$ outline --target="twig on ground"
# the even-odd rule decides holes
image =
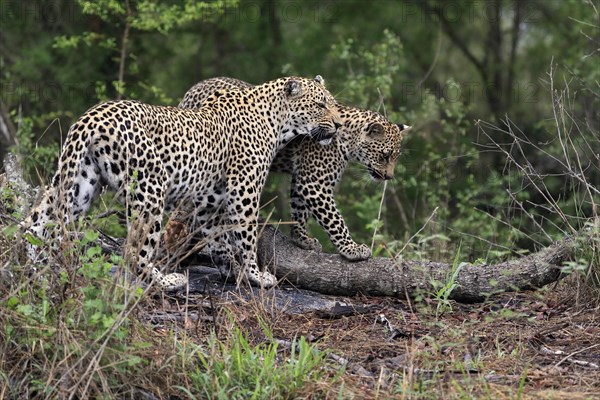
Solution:
[[[600,343],[598,343],[593,345],[573,352],[564,357],[552,367],[557,368],[561,364],[566,361],[570,362],[574,364],[583,365],[594,368],[600,368],[599,365],[591,362],[580,360],[570,358],[575,355],[592,349],[600,346]]]
[[[375,323],[380,323],[385,324],[390,333],[389,340],[393,340],[398,338],[400,337],[404,338],[411,337],[409,336],[411,335],[406,332],[396,328],[392,325],[390,321],[386,318],[384,314],[381,314],[376,318]]]

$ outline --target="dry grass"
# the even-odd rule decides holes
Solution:
[[[330,321],[308,316],[298,316],[276,330],[279,336],[288,337],[301,334],[316,339],[321,349],[328,349],[349,361],[352,365],[343,379],[361,381],[360,388],[366,398],[438,398],[458,398],[474,396],[478,398],[513,398],[520,393],[533,395],[541,390],[561,390],[584,395],[600,394],[600,348],[593,345],[600,342],[600,330],[598,326],[600,311],[598,302],[581,305],[563,303],[564,295],[560,290],[539,294],[504,295],[484,304],[472,305],[454,304],[452,313],[436,318],[435,308],[425,303],[414,305],[412,309],[406,302],[392,299],[360,299],[363,303],[372,304],[377,308],[370,314]],[[402,335],[392,340],[389,331],[383,325],[375,323],[379,314],[383,314]],[[368,372],[368,377],[360,376],[361,372]],[[523,378],[523,388],[518,389]]]

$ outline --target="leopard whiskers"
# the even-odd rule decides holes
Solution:
[[[377,221],[381,221],[381,215],[385,197],[385,193],[387,188],[387,181],[384,181],[382,190],[381,195],[381,199],[380,203],[377,217]],[[378,225],[375,225],[373,232],[371,247],[371,253],[373,253],[375,241],[375,239],[377,232]]]

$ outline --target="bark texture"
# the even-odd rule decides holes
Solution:
[[[270,226],[265,226],[259,242],[259,260],[272,268],[279,279],[284,279],[298,287],[313,290],[324,294],[350,296],[361,294],[372,296],[393,296],[398,297],[413,296],[421,292],[432,292],[436,290],[433,281],[442,285],[447,282],[452,273],[452,265],[438,262],[401,260],[379,257],[359,262],[349,262],[338,255],[312,252],[298,248],[285,236]],[[567,237],[538,252],[528,256],[494,265],[463,265],[458,272],[455,280],[456,286],[448,298],[463,302],[478,302],[495,293],[538,288],[558,280],[561,276],[560,265],[571,258],[576,247],[576,238]]]

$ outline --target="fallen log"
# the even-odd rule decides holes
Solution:
[[[496,264],[472,264],[464,263],[459,266],[440,262],[396,259],[383,257],[375,257],[365,261],[351,262],[337,254],[321,253],[300,248],[274,226],[264,225],[258,241],[258,264],[265,265],[277,276],[281,284],[288,284],[322,294],[348,297],[360,294],[368,296],[415,297],[420,294],[430,295],[443,288],[448,291],[446,298],[464,303],[480,302],[497,293],[537,289],[557,281],[564,276],[561,269],[565,262],[571,260],[577,247],[589,243],[590,235],[582,234],[566,237],[539,251],[530,255]],[[191,292],[202,292],[205,280],[214,282],[220,280],[217,269],[204,267],[210,264],[210,256],[200,253],[186,260],[189,270]],[[111,242],[100,240],[105,251],[121,253],[122,240]]]
[[[590,234],[580,234],[566,237],[534,254],[494,265],[482,264],[462,264],[456,271],[451,264],[441,262],[406,260],[378,257],[358,262],[350,262],[335,254],[319,253],[299,248],[273,226],[265,225],[258,242],[258,257],[261,265],[267,265],[275,274],[281,282],[287,282],[297,287],[329,295],[352,296],[359,294],[376,296],[413,297],[420,294],[431,294],[445,287],[447,291],[447,298],[462,302],[478,302],[496,293],[502,292],[535,289],[561,279],[561,265],[572,258],[578,245],[589,245]],[[12,174],[11,166],[18,166],[18,160],[8,157],[6,177],[0,177],[0,185],[9,183],[21,189],[18,203],[29,205],[31,196],[25,194],[29,192],[15,167]],[[110,245],[105,241],[104,246],[120,253],[120,241],[114,241]]]
[[[495,293],[539,288],[561,279],[561,266],[572,257],[577,245],[577,237],[567,237],[534,254],[494,265],[482,264],[474,265],[462,264],[456,273],[452,283],[453,269],[452,264],[428,261],[398,260],[380,257],[358,262],[350,262],[335,254],[318,253],[301,249],[294,245],[291,240],[272,226],[265,226],[259,240],[258,253],[261,264],[268,265],[279,279],[287,281],[293,285],[325,294],[348,296],[359,294],[374,296],[412,297],[418,294],[433,293],[441,287],[456,284],[447,298],[462,302],[479,302]]]

